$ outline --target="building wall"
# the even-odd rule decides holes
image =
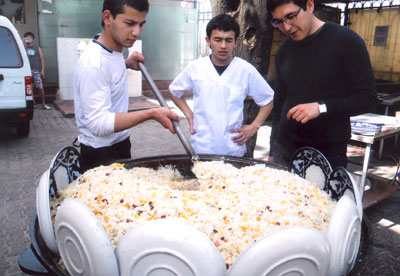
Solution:
[[[399,7],[395,8],[380,9],[379,13],[377,9],[371,10],[366,10],[350,11],[349,20],[350,18],[350,27],[363,38],[367,46],[370,56],[376,79],[396,82],[400,82],[400,18]],[[385,45],[374,45],[374,40],[376,32],[376,27],[383,27],[388,25],[387,39]]]
[[[189,61],[197,58],[197,25],[198,11],[192,3],[172,0],[150,0],[150,9],[141,39],[143,43],[143,54],[146,60],[146,65],[155,80],[171,80],[177,75]],[[103,0],[24,0],[27,12],[27,26],[38,26],[36,30],[45,59],[45,65],[46,83],[58,83],[57,37],[70,38],[89,38],[101,32],[101,13]],[[37,12],[34,7],[37,2]],[[37,21],[33,22],[37,14]]]
[[[143,52],[146,62],[146,66],[154,80],[172,80],[181,72],[188,62],[197,58],[198,40],[198,10],[190,5],[186,6],[178,1],[154,1],[150,1],[151,6],[142,32],[141,39],[143,42]]]
[[[15,3],[10,0],[0,0],[0,4],[1,14],[7,17],[11,20],[15,22],[14,25],[22,38],[24,34],[28,31],[34,33],[37,40],[39,39],[37,35],[38,33],[37,27],[36,6],[36,1],[28,0],[20,1],[23,3]],[[23,7],[23,19],[21,23],[21,20],[15,19],[16,10],[21,7]],[[14,19],[11,18],[14,17]]]
[[[58,83],[57,41],[57,37],[70,38],[90,38],[101,31],[101,18],[102,0],[54,0],[50,1],[44,0],[36,0],[38,9],[38,25],[40,41],[40,45],[42,49],[46,64],[46,82],[54,83]]]

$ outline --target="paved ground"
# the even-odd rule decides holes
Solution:
[[[37,183],[40,176],[46,169],[55,153],[65,145],[71,145],[77,134],[73,118],[67,118],[59,111],[53,108],[49,111],[39,109],[35,110],[35,117],[32,122],[31,135],[27,138],[17,138],[15,129],[0,125],[0,239],[1,243],[0,254],[0,275],[8,276],[13,275],[25,275],[19,270],[17,261],[19,254],[29,247],[28,225],[32,214],[35,208],[35,195]],[[391,197],[366,211],[369,220],[372,233],[371,244],[366,258],[356,266],[356,271],[351,275],[398,275],[400,267],[400,191]],[[134,157],[154,156],[185,153],[184,149],[177,138],[154,122],[149,121],[133,129],[131,138],[132,144],[132,153]],[[269,127],[263,127],[260,131],[255,157],[260,159],[265,158],[268,150]],[[373,161],[375,172],[379,173],[388,168],[390,169],[381,175],[389,180],[394,174],[394,165],[390,159],[382,162]],[[353,167],[355,172],[361,169],[356,163]],[[186,121],[182,120],[183,129],[187,129]]]

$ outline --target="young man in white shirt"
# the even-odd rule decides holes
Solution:
[[[122,53],[123,47],[131,47],[140,36],[149,7],[148,0],[105,0],[103,4],[102,19],[102,33],[90,43],[78,62],[74,75],[74,99],[76,123],[80,133],[78,138],[81,148],[81,167],[82,171],[120,159],[131,158],[130,147],[130,128],[147,120],[154,119],[175,134],[171,120],[178,120],[178,115],[165,108],[158,108],[128,113],[128,106],[129,102],[127,80],[127,68],[139,70],[137,62],[145,60],[140,53],[134,53],[125,61]]]
[[[171,97],[175,104],[183,111],[189,122],[192,145],[197,154],[214,154],[242,156],[246,153],[246,141],[253,136],[264,122],[272,109],[273,91],[254,66],[238,57],[234,57],[232,53],[239,41],[240,28],[237,22],[230,16],[222,14],[213,18],[208,24],[206,41],[212,51],[211,55],[191,62],[177,77],[171,84],[169,88]],[[249,95],[261,109],[251,125],[243,125],[243,115],[244,101]],[[189,107],[183,96],[185,90],[193,91],[193,112]]]

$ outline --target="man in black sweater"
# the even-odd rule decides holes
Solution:
[[[346,153],[347,149],[347,144],[351,136],[350,116],[374,111],[377,106],[377,99],[375,81],[367,49],[363,40],[353,31],[337,24],[321,21],[313,14],[314,8],[313,0],[268,0],[268,9],[272,16],[272,24],[289,37],[282,43],[276,55],[276,68],[275,91],[269,161],[286,166],[295,150],[304,146],[311,146],[322,152],[327,158],[333,168],[340,165],[346,167],[347,161]]]

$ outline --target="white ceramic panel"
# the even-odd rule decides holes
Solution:
[[[57,37],[57,55],[58,63],[59,85],[60,100],[73,100],[73,93],[71,93],[72,87],[72,78],[76,62],[78,59],[82,47],[82,43],[86,45],[91,39],[73,38],[65,38]]]
[[[67,89],[66,87],[67,95],[68,100],[69,99],[73,99],[74,95],[73,92],[73,88],[72,87],[68,87]]]
[[[76,64],[81,54],[85,49],[91,39],[87,38],[65,38],[57,37],[57,50],[58,66],[60,97],[61,100],[73,100],[73,93],[72,89],[73,85],[73,75]],[[142,95],[142,79],[140,71],[128,70],[128,85],[129,97],[137,97]],[[129,49],[129,53],[133,53],[135,51],[142,52],[142,42],[137,40],[133,47]]]
[[[128,72],[128,83],[129,97],[138,97],[142,95],[142,79],[141,72],[139,71],[131,70],[127,70]],[[143,41],[139,40],[135,42],[135,43],[129,50],[129,55],[136,51],[137,52],[142,53],[142,42]]]

